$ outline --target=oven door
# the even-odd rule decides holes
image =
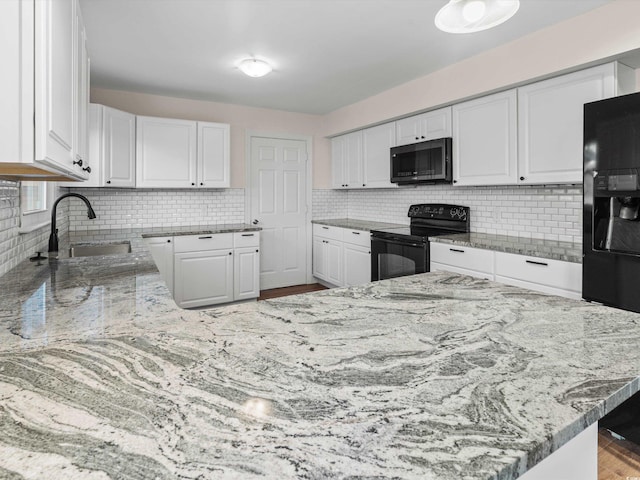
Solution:
[[[427,272],[429,267],[428,250],[428,242],[417,242],[409,240],[404,240],[396,238],[381,238],[372,236],[371,241],[371,280],[374,281],[397,277],[410,275]]]

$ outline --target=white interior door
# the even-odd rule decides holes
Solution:
[[[260,270],[260,289],[263,290],[307,283],[307,142],[303,140],[250,136],[250,179],[249,183],[250,213],[250,220],[262,228],[261,235]]]

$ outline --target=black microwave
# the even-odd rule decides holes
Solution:
[[[452,183],[452,138],[448,137],[390,148],[391,182],[399,184],[432,183]]]

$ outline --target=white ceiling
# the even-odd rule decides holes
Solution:
[[[452,35],[437,30],[433,23],[434,14],[447,0],[80,0],[89,39],[92,86],[317,114],[326,113],[437,70],[463,59],[607,3],[612,0],[522,0],[519,12],[509,22],[488,31],[463,35]],[[258,79],[245,76],[235,66],[237,61],[250,56],[268,59],[274,67],[274,73]]]

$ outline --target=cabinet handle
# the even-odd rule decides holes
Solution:
[[[531,260],[526,260],[526,264],[527,263],[535,265],[544,266],[548,266],[548,263],[544,262],[540,262]]]
[[[73,165],[79,165],[77,166],[82,167],[83,163],[83,161],[84,160],[80,159],[77,161],[73,161]]]
[[[88,172],[86,173],[91,173],[91,168],[92,167],[88,166],[84,168],[82,168],[82,170]]]
[[[321,227],[324,229],[329,229],[329,227],[325,226]]]
[[[352,234],[356,235],[360,235],[360,232],[358,232],[352,231]]]
[[[203,237],[199,237],[199,239],[212,239],[212,236],[201,236]]]
[[[111,181],[109,180],[106,181],[107,184],[111,184]]]
[[[252,234],[243,234],[240,236],[247,237],[251,237],[255,235],[251,233]]]
[[[453,252],[460,253],[465,253],[465,251],[460,249],[458,249],[450,248],[449,250]]]
[[[521,176],[520,179],[520,181],[524,181],[525,179],[525,177]]]

